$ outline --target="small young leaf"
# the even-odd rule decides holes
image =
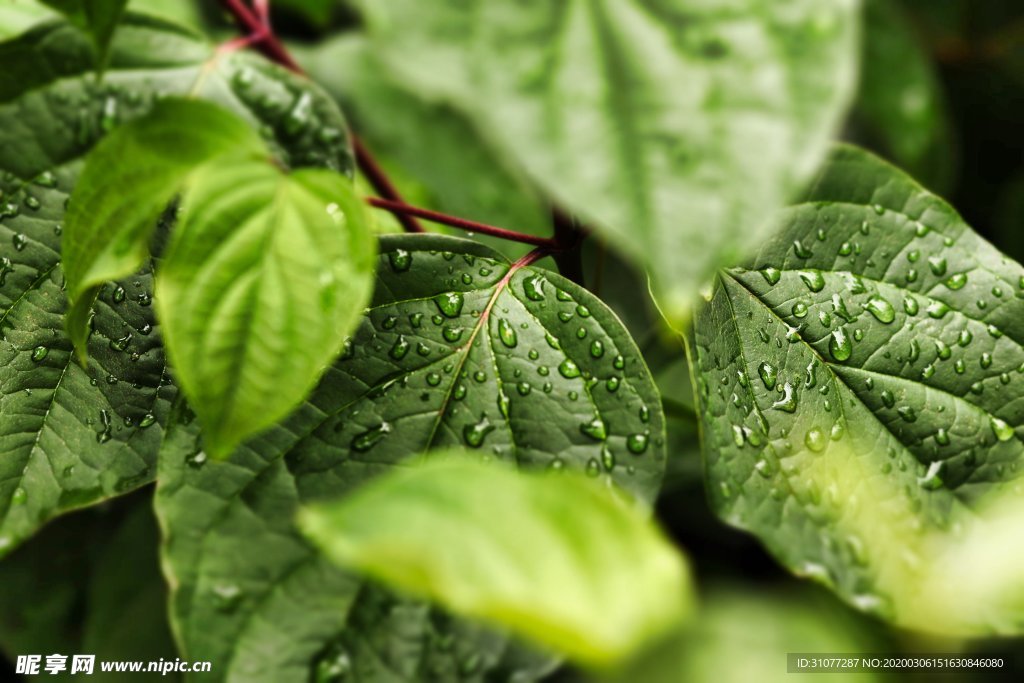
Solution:
[[[347,178],[327,170],[302,170],[287,176],[269,163],[249,160],[211,163],[194,172],[183,199],[184,217],[174,232],[157,277],[156,302],[175,374],[204,426],[206,450],[214,458],[226,457],[240,441],[282,419],[305,398],[342,347],[346,335],[357,321],[371,292],[375,262],[373,238],[361,203]]]
[[[951,612],[941,620],[921,603],[929,571],[942,573],[949,564],[935,561],[937,538],[957,542],[953,532],[993,493],[1009,486],[1024,458],[1024,270],[973,232],[947,204],[886,163],[853,147],[838,148],[804,201],[783,213],[777,235],[744,267],[721,272],[712,297],[696,321],[694,365],[700,388],[707,476],[712,503],[725,520],[754,532],[789,569],[827,584],[848,602],[907,626],[961,633],[984,633],[985,624],[967,623]]]
[[[859,4],[857,0],[795,0],[767,3],[757,0],[646,0],[531,2],[508,0],[473,0],[457,3],[424,3],[419,0],[360,0],[366,23],[382,58],[405,85],[429,101],[450,104],[469,118],[480,132],[555,199],[593,224],[593,228],[648,270],[659,302],[674,321],[686,318],[699,286],[722,264],[733,262],[767,232],[764,218],[799,191],[821,161],[854,91],[858,52]]]
[[[585,664],[601,666],[619,661],[681,621],[691,606],[687,571],[679,553],[643,514],[579,475],[524,474],[502,466],[472,462],[456,453],[445,463],[446,454],[430,454],[425,464],[394,472],[339,501],[316,504],[299,512],[299,527],[335,562],[361,571],[400,590],[432,599],[460,614],[492,622]]]
[[[267,155],[265,146],[251,126],[234,114],[211,102],[173,98],[158,102],[148,115],[119,127],[99,143],[89,155],[70,199],[63,242],[63,264],[69,301],[68,333],[84,363],[89,311],[100,286],[107,281],[130,274],[142,264],[148,254],[148,243],[160,215],[197,165],[221,155],[252,156]]]
[[[44,4],[62,13],[73,23],[88,33],[96,48],[98,70],[102,71],[105,66],[112,36],[126,5],[129,0],[39,0]]]

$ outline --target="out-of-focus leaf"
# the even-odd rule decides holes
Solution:
[[[98,57],[97,64],[100,71],[104,69],[109,51],[111,38],[129,0],[39,0],[44,4],[62,13],[75,25],[87,32],[95,45]]]
[[[158,563],[158,533],[148,494],[138,494],[109,508],[79,512],[49,527],[0,563],[0,647],[11,657],[30,653],[95,654],[98,660],[173,660],[176,655],[167,617],[167,591]],[[81,680],[117,681],[123,674],[101,672],[98,664],[93,674]],[[174,675],[160,680],[178,680]]]
[[[507,160],[495,153],[465,115],[452,107],[421,97],[413,90],[403,88],[380,63],[361,34],[348,34],[330,40],[312,49],[300,49],[296,54],[315,79],[344,105],[359,133],[375,153],[413,179],[426,190],[428,208],[531,234],[548,235],[551,231],[551,214],[546,202],[520,174],[507,167]],[[488,245],[514,258],[526,253],[528,246],[480,236]]]
[[[174,231],[156,279],[156,302],[177,379],[203,424],[205,449],[214,458],[226,457],[239,442],[281,420],[308,395],[359,319],[372,291],[375,245],[361,201],[356,197],[350,180],[332,171],[308,169],[286,174],[265,161],[226,159],[195,170],[182,200],[185,215]]]
[[[655,637],[680,624],[691,607],[688,574],[681,556],[638,509],[630,506],[578,475],[524,474],[505,467],[472,462],[466,453],[433,453],[419,465],[384,476],[344,499],[309,506],[299,513],[300,528],[331,559],[410,594],[429,598],[462,615],[491,622],[587,665],[606,666],[631,655]]]
[[[941,192],[950,189],[953,171],[953,149],[944,94],[928,54],[895,0],[865,0],[864,50],[859,92],[855,106],[855,112],[871,137],[877,140],[887,155],[900,166],[935,191]]]
[[[830,683],[842,677],[832,673],[809,672],[793,674],[787,672],[787,653],[850,653],[883,651],[882,647],[865,626],[846,611],[818,596],[797,592],[754,591],[718,587],[711,591],[698,613],[692,628],[681,630],[655,648],[642,654],[615,675],[601,679],[602,683],[676,683],[683,681],[725,683],[790,683],[796,674],[802,682]],[[887,681],[890,677],[876,673],[863,673],[856,676],[861,681]]]
[[[54,12],[35,0],[6,0],[0,3],[0,40],[5,40],[18,35],[33,26],[44,21],[55,17]]]
[[[197,423],[182,405],[161,454],[156,508],[164,530],[164,569],[172,587],[171,614],[183,658],[214,661],[220,665],[195,680],[258,683],[333,679],[344,675],[369,683],[404,683],[429,680],[441,683],[483,683],[496,680],[537,681],[554,666],[550,657],[531,653],[497,632],[451,617],[416,601],[397,598],[336,567],[301,537],[293,522],[300,505],[332,498],[367,480],[377,468],[359,466],[360,453],[320,446],[331,435],[330,420],[349,400],[332,380],[336,373],[330,371],[320,390],[287,421],[244,443],[228,461],[207,460]]]
[[[754,532],[788,569],[831,586],[846,601],[905,626],[961,634],[1016,631],[1024,621],[1005,617],[986,622],[949,608],[953,599],[922,587],[949,567],[934,559],[945,545],[958,543],[959,529],[996,491],[1019,490],[1018,475],[1024,452],[1024,270],[973,232],[951,207],[884,162],[856,148],[839,147],[803,202],[782,213],[777,234],[745,267],[722,271],[711,299],[696,321],[694,364],[699,383],[708,483],[713,506],[727,522]]]
[[[500,0],[427,4],[413,0],[373,0],[360,3],[381,57],[405,83],[428,100],[451,104],[559,202],[584,217],[618,247],[648,269],[661,304],[675,322],[686,317],[700,284],[722,263],[734,262],[770,228],[764,218],[799,190],[818,165],[853,93],[858,49],[858,2],[851,0],[803,0],[781,3],[704,0],[568,1],[552,3],[529,3]]]

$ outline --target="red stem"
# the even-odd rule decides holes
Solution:
[[[434,222],[457,228],[488,235],[512,241],[529,244],[549,250],[556,251],[560,249],[560,245],[554,239],[525,234],[430,210],[408,205],[397,201],[369,197],[366,201],[372,206],[386,210],[398,216],[416,216]]]
[[[253,46],[271,60],[298,74],[305,74],[304,70],[291,56],[272,30],[269,21],[269,3],[257,1],[255,14],[242,0],[221,0],[222,5],[232,16],[241,28],[254,38]],[[404,204],[401,195],[369,151],[357,136],[353,135],[352,140],[357,163],[376,192],[386,199]],[[398,218],[407,232],[423,232],[422,227],[412,215],[400,215]]]
[[[352,141],[357,163],[369,182],[383,199],[398,204],[405,205],[403,199],[386,174],[373,157],[359,138],[353,135]],[[413,215],[406,213],[395,213],[396,217],[402,225],[406,232],[415,233],[425,232],[422,227]]]
[[[304,74],[303,70],[293,59],[270,28],[269,24],[265,24],[244,4],[243,0],[221,0],[222,5],[230,13],[241,28],[252,34],[260,36],[259,40],[254,43],[254,47],[264,54],[269,59],[283,66],[296,73]]]

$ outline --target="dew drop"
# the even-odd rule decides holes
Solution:
[[[504,345],[509,348],[515,348],[518,342],[517,338],[517,334],[512,324],[507,319],[503,318],[498,321],[498,334],[499,338]]]
[[[804,271],[799,274],[801,279],[809,290],[816,293],[822,291],[825,285],[824,275],[819,271]]]
[[[482,414],[480,419],[477,423],[466,425],[463,429],[463,436],[467,445],[473,448],[479,448],[488,434],[496,429],[496,426],[490,422],[486,415]]]
[[[850,358],[852,354],[852,343],[846,332],[845,327],[840,327],[832,331],[829,341],[829,349],[830,353],[835,360],[839,362],[844,362]]]
[[[566,357],[558,367],[559,373],[564,377],[568,379],[579,377],[581,373],[580,369],[574,361]]]
[[[448,292],[436,296],[434,300],[438,308],[443,315],[449,318],[455,318],[459,316],[462,310],[464,302],[464,298],[462,294],[458,292]]]
[[[369,429],[354,437],[351,442],[351,447],[358,452],[367,452],[375,446],[391,432],[391,425],[385,422],[383,422],[377,426]]]
[[[629,435],[626,440],[627,449],[632,453],[636,455],[640,455],[647,451],[649,440],[649,436],[645,433],[635,433]]]
[[[397,249],[388,253],[388,257],[391,268],[395,272],[404,272],[410,269],[412,262],[412,256],[410,252],[403,249]]]
[[[817,428],[811,428],[805,435],[804,441],[807,448],[813,452],[820,452],[824,450],[828,443],[828,439],[825,433],[821,430]]]
[[[865,309],[875,317],[879,321],[885,324],[889,324],[893,322],[895,318],[895,311],[891,303],[882,297],[874,296],[869,299],[865,305]]]
[[[773,286],[779,282],[781,278],[781,272],[779,269],[772,267],[767,267],[759,271],[768,284]]]

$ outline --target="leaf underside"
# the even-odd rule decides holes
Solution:
[[[428,5],[414,0],[375,0],[361,3],[370,35],[376,40],[381,58],[407,87],[430,101],[448,103],[468,116],[483,136],[560,203],[594,223],[594,228],[649,271],[661,306],[675,322],[684,318],[697,290],[719,265],[733,263],[769,229],[764,218],[788,201],[819,165],[853,92],[858,52],[859,3],[854,0],[800,0],[783,4],[746,1],[724,3],[714,0],[566,1],[546,4],[488,0]]]

